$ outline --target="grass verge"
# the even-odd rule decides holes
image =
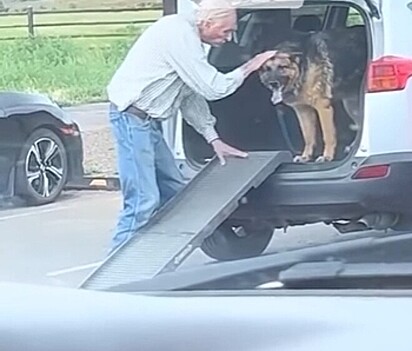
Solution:
[[[104,39],[81,39],[37,37],[32,39],[23,39],[0,42],[0,51],[2,55],[0,62],[0,90],[33,92],[47,94],[60,105],[69,105],[101,101],[106,101],[106,86],[115,70],[122,60],[136,37]]]

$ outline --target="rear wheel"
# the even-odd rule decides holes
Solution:
[[[226,261],[252,257],[262,254],[269,244],[273,235],[274,229],[270,227],[259,227],[247,224],[240,226],[236,226],[229,223],[225,223],[212,234],[203,241],[201,248],[206,255],[220,261]]]
[[[68,170],[68,166],[67,157],[64,145],[58,136],[52,131],[48,129],[42,128],[35,131],[30,135],[22,149],[16,168],[16,180],[15,191],[18,196],[25,200],[28,205],[41,205],[52,202],[60,195],[66,182]]]

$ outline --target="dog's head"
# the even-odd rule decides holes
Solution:
[[[263,85],[273,92],[271,100],[275,105],[283,101],[286,95],[293,94],[296,86],[298,84],[301,74],[302,53],[300,48],[290,43],[284,43],[283,45],[276,48],[277,52],[276,55],[263,64],[258,73],[261,81]]]

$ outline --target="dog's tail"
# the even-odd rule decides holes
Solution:
[[[310,40],[308,47],[308,55],[311,61],[316,63],[319,66],[320,72],[319,72],[322,78],[320,82],[317,82],[320,84],[320,88],[325,96],[332,97],[332,89],[334,77],[334,67],[330,57],[326,41],[322,33],[320,33],[313,36]]]

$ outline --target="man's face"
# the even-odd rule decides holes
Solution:
[[[227,16],[218,19],[205,21],[201,23],[200,30],[200,34],[202,41],[216,47],[221,45],[231,40],[233,36],[233,34],[237,29],[237,22],[236,13],[234,12]]]

